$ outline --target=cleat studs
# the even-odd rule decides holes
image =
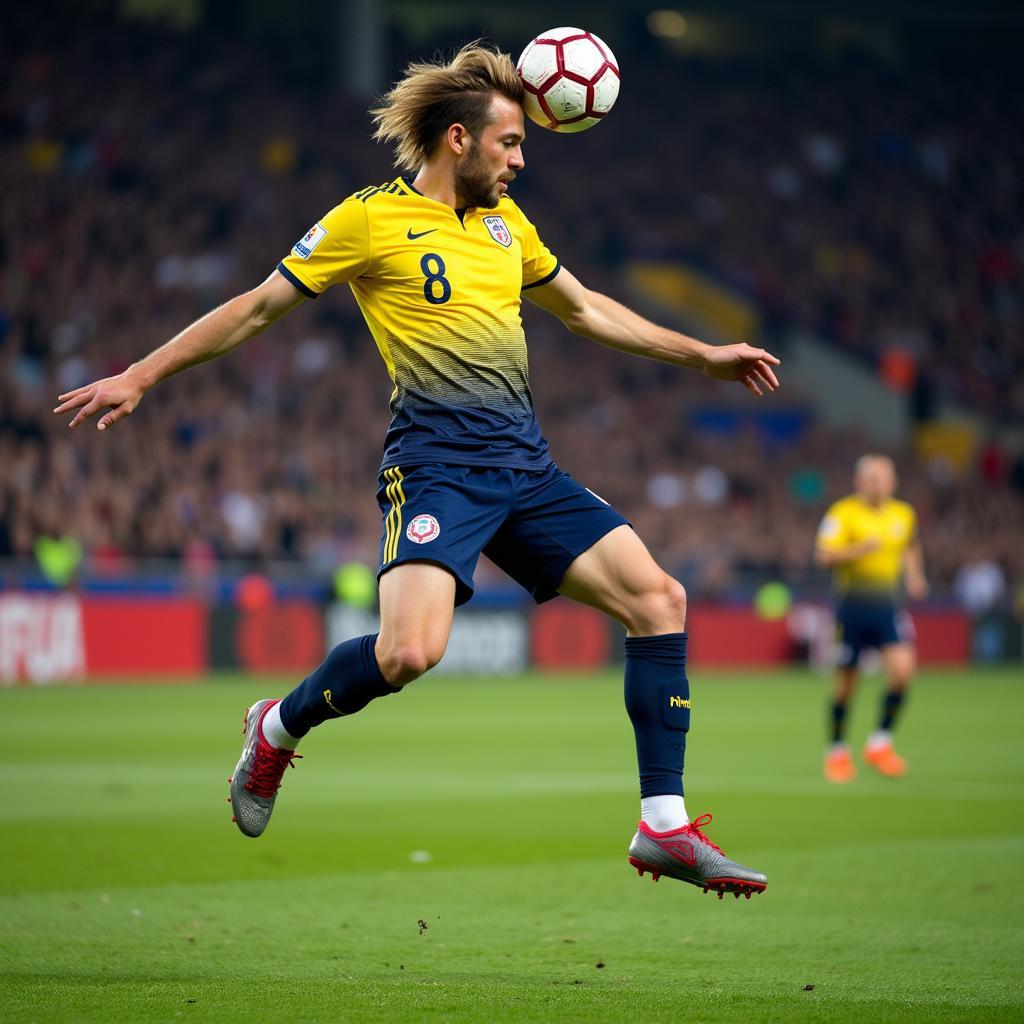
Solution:
[[[734,895],[734,896],[737,901],[740,897],[740,892],[735,890]]]
[[[720,890],[718,892],[718,897],[720,901],[725,898],[724,897],[724,891]]]
[[[644,875],[644,871],[642,868],[638,867],[636,868],[639,877],[643,877]]]
[[[703,889],[703,893],[706,894],[708,893],[709,889],[707,886],[704,886]]]
[[[745,893],[745,897],[748,901],[751,897],[752,893],[752,891],[748,891],[746,892]]]
[[[232,816],[232,819],[231,819],[233,823],[237,823],[237,818],[234,816]]]
[[[659,881],[659,880],[661,876],[659,873],[652,873],[652,880],[655,882]]]

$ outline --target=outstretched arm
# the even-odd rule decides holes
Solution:
[[[713,346],[648,321],[606,295],[586,289],[564,266],[550,283],[523,292],[532,302],[556,316],[573,332],[618,350],[700,370],[715,379],[740,381],[756,395],[775,390],[780,386],[772,367],[779,365],[779,359],[765,350],[745,344]]]
[[[261,332],[305,299],[291,283],[275,270],[260,286],[236,297],[206,315],[120,374],[94,382],[58,397],[59,405],[53,410],[56,415],[78,409],[69,426],[74,428],[102,409],[110,409],[98,422],[98,429],[102,430],[133,412],[147,391],[161,381],[185,369],[225,354]]]

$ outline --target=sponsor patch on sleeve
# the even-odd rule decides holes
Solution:
[[[321,224],[317,223],[293,246],[293,253],[307,261],[316,247],[328,233]]]
[[[841,525],[837,517],[833,515],[827,515],[822,521],[818,530],[818,538],[821,540],[830,540],[835,538],[840,532]]]

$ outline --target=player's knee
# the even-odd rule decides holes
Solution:
[[[433,644],[422,642],[405,642],[392,646],[386,646],[378,656],[380,670],[386,681],[392,686],[401,686],[413,681],[424,674],[437,664],[443,654],[443,648],[437,649]]]
[[[687,599],[684,587],[676,580],[666,574],[662,573],[659,580],[638,600],[632,614],[626,625],[632,635],[657,635],[685,630]]]
[[[674,631],[685,631],[687,605],[687,596],[683,585],[673,578],[666,574],[663,581],[664,589],[663,602],[665,615],[672,624]]]

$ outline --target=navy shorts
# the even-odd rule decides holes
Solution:
[[[571,562],[610,531],[628,522],[608,504],[554,465],[539,471],[430,464],[409,467],[393,466],[381,471],[377,496],[383,517],[378,576],[401,563],[423,561],[447,567],[456,578],[456,606],[467,602],[473,593],[473,576],[481,551],[541,603],[554,597]]]
[[[913,624],[908,613],[892,600],[884,597],[849,595],[839,601],[836,614],[837,636],[839,647],[839,667],[849,668],[856,667],[863,649],[868,648],[880,649],[891,645],[911,643],[915,640]]]

